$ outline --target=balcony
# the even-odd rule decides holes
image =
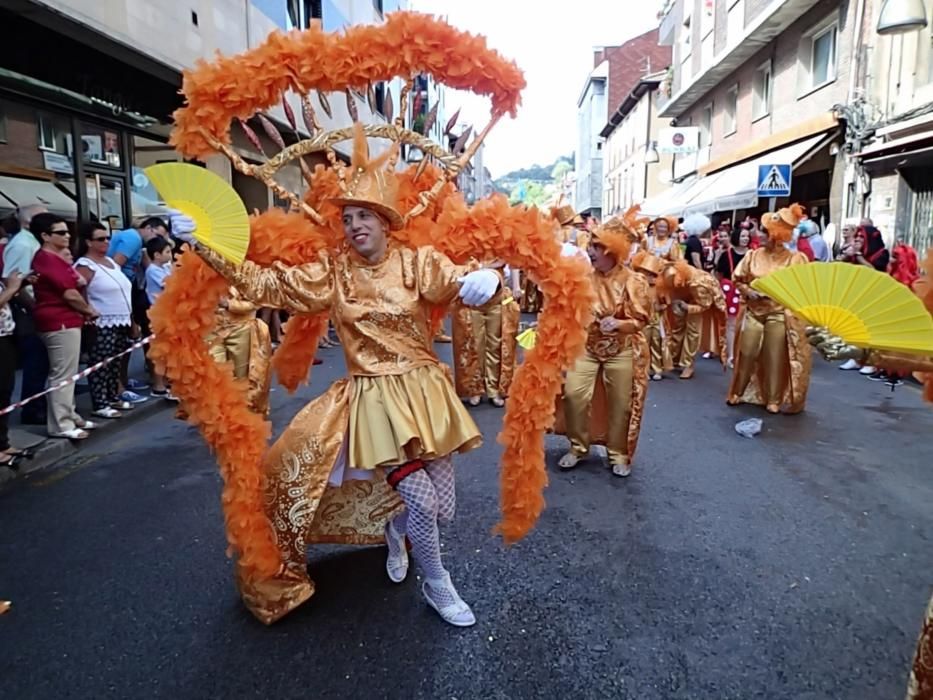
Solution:
[[[659,117],[675,118],[681,115],[712,89],[788,28],[806,12],[818,4],[819,0],[772,0],[758,15],[747,21],[734,21],[731,17],[728,23],[729,31],[724,48],[708,62],[704,61],[704,67],[686,81],[674,79],[674,94],[666,101],[662,98],[659,107]],[[734,8],[744,8],[745,3],[739,2]],[[677,12],[670,12],[668,16],[675,16]]]

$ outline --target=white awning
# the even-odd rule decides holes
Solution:
[[[8,206],[13,207],[27,206],[33,204],[42,204],[52,213],[69,220],[75,220],[77,216],[77,203],[51,181],[27,179],[6,175],[0,175],[0,194],[3,198],[1,206],[9,202]]]
[[[759,201],[757,193],[758,165],[779,164],[790,164],[795,167],[805,160],[819,147],[833,137],[831,134],[823,133],[759,156],[751,160],[723,169],[697,181],[681,202],[683,208],[680,215],[684,216],[694,213],[711,214],[715,212],[758,207]]]
[[[676,213],[682,205],[684,195],[697,181],[697,176],[689,176],[681,182],[673,185],[665,191],[645,200],[640,206],[640,214],[644,216],[655,217],[670,215],[680,215]]]

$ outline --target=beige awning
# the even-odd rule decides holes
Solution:
[[[49,212],[70,220],[77,220],[77,204],[75,200],[63,191],[53,182],[46,180],[39,180],[23,178],[6,175],[0,175],[0,195],[2,195],[2,205],[8,203],[9,208],[27,206],[33,204],[40,204],[46,207]]]

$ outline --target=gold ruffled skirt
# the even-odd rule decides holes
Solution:
[[[466,452],[480,446],[483,439],[476,425],[457,396],[448,373],[439,365],[427,365],[402,374],[373,377],[353,377],[351,390],[348,467],[363,469],[400,465],[415,459],[431,460],[456,452]]]

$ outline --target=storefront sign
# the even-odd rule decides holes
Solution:
[[[694,153],[699,150],[699,127],[667,127],[659,130],[658,145],[659,152],[664,153],[674,153],[681,154]]]
[[[74,175],[74,167],[71,158],[65,155],[47,151],[43,151],[44,168],[53,172],[70,175]]]

